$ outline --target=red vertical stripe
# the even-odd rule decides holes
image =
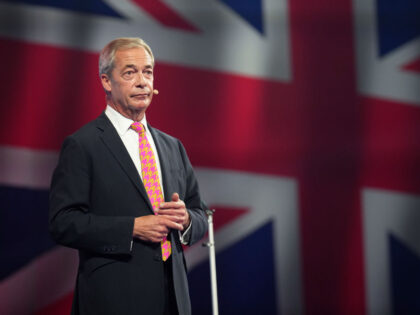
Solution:
[[[324,0],[309,2],[304,0],[290,1],[292,40],[294,67],[294,82],[298,87],[299,93],[296,97],[302,116],[301,121],[305,142],[301,158],[298,178],[300,191],[304,290],[305,306],[308,314],[354,314],[363,315],[365,311],[365,300],[360,203],[359,161],[362,137],[360,130],[362,109],[356,101],[356,86],[353,24],[352,1],[342,1]]]

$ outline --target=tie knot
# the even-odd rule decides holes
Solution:
[[[131,128],[137,132],[140,136],[143,136],[145,130],[143,124],[142,124],[139,122],[133,122],[135,123],[131,124]]]

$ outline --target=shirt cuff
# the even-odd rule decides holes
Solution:
[[[188,245],[189,240],[185,240],[185,239],[188,234],[190,230],[192,225],[192,220],[189,225],[185,231],[184,230],[182,234],[181,235],[181,231],[178,231],[179,236],[180,240],[180,242],[184,245]]]

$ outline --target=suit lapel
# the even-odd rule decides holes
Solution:
[[[151,212],[153,213],[153,209],[146,191],[142,183],[141,179],[135,166],[120,137],[110,121],[103,112],[97,119],[97,127],[103,131],[101,135],[101,139],[110,151],[121,167],[126,174],[140,193],[146,202],[149,206]]]
[[[162,175],[162,183],[165,199],[165,201],[171,201],[171,197],[173,190],[171,187],[169,179],[170,179],[170,162],[168,158],[170,155],[167,147],[164,142],[155,130],[148,123],[148,127],[155,143],[156,148],[158,152],[159,159]]]

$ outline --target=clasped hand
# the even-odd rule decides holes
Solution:
[[[156,242],[161,242],[167,235],[171,229],[182,231],[190,225],[190,218],[184,202],[179,197],[178,193],[174,193],[172,196],[171,201],[162,203],[157,211],[157,215],[149,215],[135,218],[133,233],[133,236],[145,241]]]

